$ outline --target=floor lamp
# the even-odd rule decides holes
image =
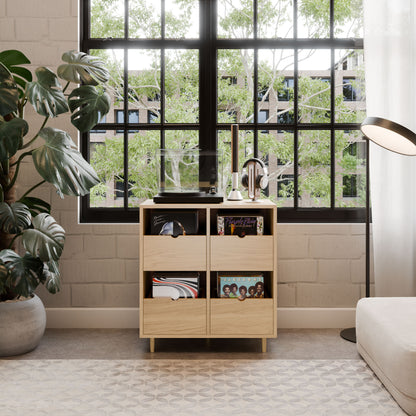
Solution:
[[[370,220],[369,197],[369,140],[388,150],[404,155],[412,156],[416,156],[416,134],[405,127],[392,121],[383,118],[375,117],[367,117],[361,125],[361,130],[367,140],[366,192],[366,281],[366,297],[370,297],[370,245],[369,230]],[[355,328],[348,328],[341,331],[341,337],[352,342],[356,342],[356,335]]]

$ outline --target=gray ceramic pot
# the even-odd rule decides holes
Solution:
[[[44,306],[42,302],[38,296],[35,295],[31,298],[26,300],[10,302],[0,302],[0,356],[9,356],[22,354],[30,351],[37,347],[43,335],[46,324],[46,314]]]

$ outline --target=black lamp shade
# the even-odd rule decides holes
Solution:
[[[405,127],[392,121],[383,118],[373,117],[367,117],[361,125],[361,131],[368,139],[386,149],[403,155],[416,156],[416,134]]]

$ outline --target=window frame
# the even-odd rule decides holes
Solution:
[[[107,129],[112,130],[123,129],[124,143],[124,160],[128,161],[128,130],[161,130],[161,147],[164,147],[164,132],[168,130],[199,130],[200,150],[216,151],[217,141],[217,132],[221,130],[231,130],[230,123],[217,123],[217,51],[225,49],[254,49],[254,94],[253,98],[254,112],[254,119],[249,123],[239,125],[240,130],[254,130],[253,155],[258,158],[258,136],[266,128],[258,120],[259,109],[258,66],[258,52],[263,49],[293,49],[296,55],[300,49],[330,49],[331,53],[330,77],[331,81],[331,115],[329,123],[299,123],[297,99],[294,103],[294,124],[268,123],[268,130],[285,130],[294,133],[294,178],[295,196],[298,189],[298,136],[301,131],[314,130],[330,130],[331,140],[331,203],[329,208],[300,208],[296,197],[293,207],[278,207],[278,222],[365,222],[365,208],[340,208],[335,206],[335,130],[359,130],[361,123],[335,123],[335,49],[363,50],[363,38],[334,38],[334,0],[330,0],[330,38],[305,39],[297,37],[297,0],[293,0],[293,38],[263,39],[257,38],[257,0],[253,0],[254,12],[254,37],[249,39],[229,39],[217,38],[217,0],[199,0],[200,39],[165,39],[163,30],[164,14],[162,10],[162,39],[128,39],[128,0],[125,0],[125,29],[124,38],[99,39],[90,37],[90,0],[80,0],[80,50],[87,53],[92,49],[125,49],[127,54],[128,49],[160,49],[164,51],[170,48],[177,49],[199,49],[199,116],[197,124],[168,124],[163,119],[158,123],[143,123],[132,125],[128,123],[128,117],[124,117],[124,123],[98,123],[93,129],[100,130]],[[139,207],[128,207],[128,181],[124,181],[124,208],[111,207],[95,208],[89,206],[89,195],[80,198],[80,223],[132,223],[139,222]],[[89,134],[84,132],[81,136],[81,150],[86,160],[90,159]],[[298,98],[298,67],[295,59],[294,75],[294,95]],[[164,103],[163,79],[160,103],[163,113]],[[128,100],[123,100],[124,115],[128,114]],[[128,167],[125,162],[124,177],[128,179]],[[128,85],[124,85],[124,96],[127,96]],[[164,70],[162,52],[162,79]],[[125,79],[127,79],[127,70],[125,62]]]

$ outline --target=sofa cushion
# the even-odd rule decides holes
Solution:
[[[362,299],[357,303],[356,323],[357,347],[358,351],[399,404],[405,411],[412,415],[416,415],[416,297],[402,297],[398,298],[368,298]]]

